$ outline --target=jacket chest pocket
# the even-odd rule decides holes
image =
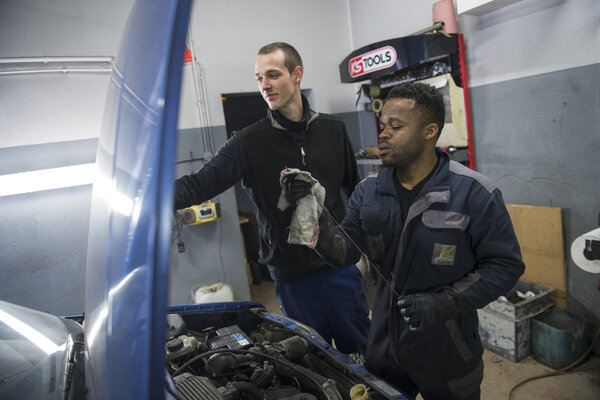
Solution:
[[[390,220],[390,210],[382,208],[372,207],[363,207],[360,211],[360,225],[363,238],[366,246],[366,250],[369,257],[374,260],[382,260],[385,256],[385,243],[384,239],[386,231],[390,229],[390,224],[393,224]]]
[[[450,211],[432,210],[428,210],[422,213],[422,223],[427,227],[431,229],[456,229],[462,231],[466,230],[469,224],[470,218],[469,216],[464,214]]]
[[[435,269],[437,273],[448,274],[452,274],[456,273],[455,268],[449,269],[443,267],[446,266],[462,265],[462,262],[455,263],[458,260],[464,261],[465,250],[468,247],[465,232],[469,224],[470,217],[464,214],[450,211],[432,210],[427,210],[422,215],[421,220],[427,231],[426,251],[425,256],[431,260],[431,266]],[[441,266],[442,270],[438,270]]]

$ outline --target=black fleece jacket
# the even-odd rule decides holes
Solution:
[[[343,122],[327,115],[310,110],[306,123],[305,132],[299,136],[297,130],[289,133],[274,117],[270,109],[266,117],[234,134],[213,157],[198,172],[176,179],[175,209],[180,209],[208,200],[228,189],[240,180],[256,208],[261,241],[260,252],[260,262],[269,266],[272,277],[277,281],[293,281],[309,277],[331,268],[311,249],[305,246],[288,244],[287,239],[292,214],[290,210],[280,211],[277,204],[281,191],[279,180],[281,171],[286,168],[297,168],[308,171],[326,188],[325,206],[336,220],[341,222],[345,214],[347,201],[359,179],[354,153]]]

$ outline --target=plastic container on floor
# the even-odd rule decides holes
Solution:
[[[548,311],[533,318],[532,333],[532,349],[534,357],[537,361],[556,370],[563,368],[574,362],[583,355],[589,345],[589,321],[558,307],[554,307]]]
[[[219,302],[226,302],[233,301],[234,297],[232,288],[229,284],[223,283],[217,283],[205,286],[197,285],[192,288],[192,294],[193,302],[197,304]]]

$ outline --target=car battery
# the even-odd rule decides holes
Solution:
[[[245,347],[253,343],[249,339],[245,334],[237,325],[228,326],[228,327],[221,328],[215,331],[217,335],[212,337],[208,340],[208,344],[211,349],[215,349],[222,348],[226,347],[230,349],[239,349]]]

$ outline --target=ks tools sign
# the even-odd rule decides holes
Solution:
[[[386,46],[360,55],[351,59],[348,64],[349,74],[353,78],[375,71],[390,67],[395,63],[397,56],[395,49],[390,46]]]

